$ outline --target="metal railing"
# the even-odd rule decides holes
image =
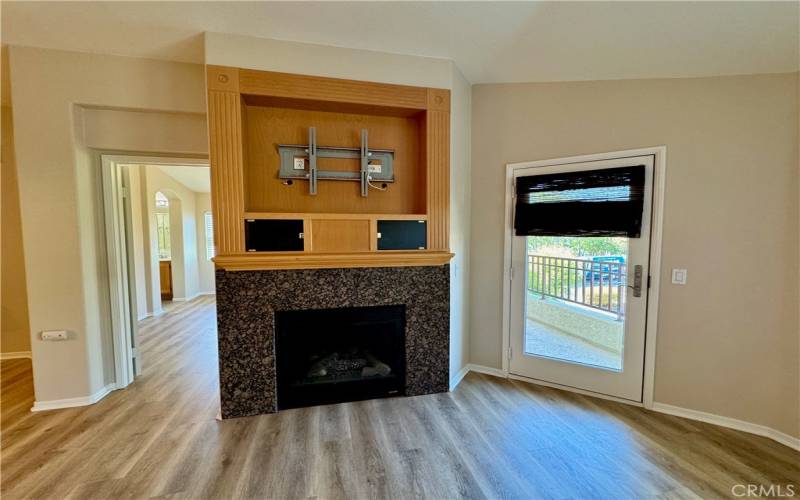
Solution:
[[[571,258],[528,255],[527,270],[527,287],[529,291],[544,298],[551,297],[595,309],[614,314],[620,319],[624,316],[627,279],[626,263],[610,261],[597,261]]]

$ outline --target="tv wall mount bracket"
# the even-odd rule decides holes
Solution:
[[[277,145],[280,157],[280,166],[279,179],[309,180],[309,194],[316,195],[318,180],[330,180],[359,181],[361,186],[361,197],[367,197],[371,182],[389,183],[394,182],[393,168],[394,150],[370,149],[368,145],[368,130],[362,129],[361,133],[361,147],[357,148],[318,146],[316,142],[316,127],[309,127],[309,140],[308,145]],[[360,168],[359,172],[337,171],[324,171],[317,168],[317,158],[360,159]]]

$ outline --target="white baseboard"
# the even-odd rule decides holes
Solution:
[[[182,298],[176,297],[173,298],[172,301],[177,302],[187,302],[193,300],[198,297],[201,296],[211,295],[215,295],[217,293],[214,291],[201,291],[191,295],[192,296]]]
[[[450,379],[450,391],[453,391],[469,372],[474,372],[503,378],[507,378],[503,371],[500,369],[473,364],[468,364]]]
[[[31,411],[35,412],[83,406],[94,404],[102,399],[117,387],[112,383],[104,387],[95,393],[85,397],[70,398],[57,400],[43,401],[35,401]]]
[[[142,321],[147,319],[156,317],[162,315],[166,312],[164,309],[159,309],[159,310],[151,312],[147,312],[144,316],[138,318],[138,321]]]
[[[690,409],[674,406],[662,403],[654,402],[652,409],[654,411],[721,426],[769,438],[796,450],[800,451],[800,438],[794,437],[769,427],[732,418]]]
[[[492,376],[503,378],[507,378],[506,374],[501,369],[474,364],[468,364],[469,371],[480,373]]]
[[[451,391],[453,391],[463,379],[469,371],[469,364],[467,364],[457,373],[451,377],[449,386]]]
[[[8,352],[0,353],[0,360],[20,359],[25,358],[32,358],[31,351],[21,351],[17,352]]]

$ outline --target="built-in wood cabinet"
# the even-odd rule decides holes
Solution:
[[[212,66],[207,66],[208,104],[213,207],[215,219],[216,266],[227,270],[422,265],[439,265],[449,262],[449,158],[450,90],[385,84]],[[422,220],[426,231],[423,249],[380,250],[378,221]],[[296,249],[269,251],[270,245],[248,244],[255,231],[266,230],[269,224],[252,224],[260,220],[301,220],[302,241]],[[392,171],[391,178],[380,179],[382,164],[379,155],[391,155],[391,163],[382,174]],[[292,152],[293,168],[281,154],[289,148]],[[378,179],[367,183],[358,172]],[[311,184],[312,170],[316,179],[316,193]]]

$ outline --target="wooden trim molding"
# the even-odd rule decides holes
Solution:
[[[239,69],[235,68],[219,66],[208,65],[206,69],[207,77],[207,90],[212,90],[234,92],[239,92]]]
[[[212,204],[215,222],[214,227],[216,250],[218,254],[241,253],[244,249],[244,232],[243,221],[244,207],[242,138],[240,97],[238,93],[212,90],[208,92],[210,165],[212,189]]]
[[[216,268],[228,271],[270,270],[281,269],[309,269],[363,267],[387,267],[432,266],[445,265],[451,260],[454,254],[449,252],[431,251],[382,251],[374,253],[319,253],[291,252],[263,254],[252,253],[236,255],[220,255],[214,259]]]
[[[450,112],[451,101],[450,96],[450,91],[446,89],[428,88],[427,91],[427,110]]]
[[[243,69],[239,71],[239,91],[243,94],[357,104],[423,110],[427,108],[428,98],[426,88],[409,86],[294,74]]]
[[[244,219],[329,219],[352,220],[428,220],[427,214],[380,214],[366,213],[362,214],[356,213],[298,213],[264,212],[244,212]]]
[[[426,121],[427,169],[427,210],[429,218],[428,229],[428,247],[433,250],[449,250],[449,203],[450,135],[450,111],[442,111],[428,110]],[[449,92],[447,92],[448,102],[449,108]]]

